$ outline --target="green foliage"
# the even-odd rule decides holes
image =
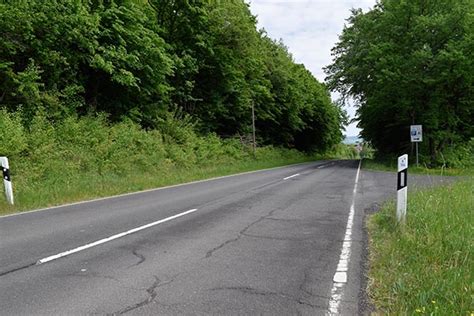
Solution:
[[[16,110],[21,104],[26,115],[32,116],[41,105],[47,112],[56,116],[102,111],[109,113],[114,119],[125,115],[139,114],[137,119],[145,120],[159,110],[166,109],[169,87],[165,77],[172,73],[172,61],[166,51],[166,42],[157,34],[158,28],[143,6],[126,0],[122,3],[94,1],[90,2],[46,0],[46,1],[8,1],[0,2],[0,82],[0,102],[10,110]]]
[[[474,137],[470,141],[465,144],[457,144],[449,146],[440,156],[439,163],[449,168],[459,168],[463,169],[474,168]]]
[[[363,138],[373,144],[381,155],[397,154],[410,151],[409,124],[423,124],[424,140],[420,149],[426,159],[435,164],[443,159],[439,156],[449,147],[455,147],[459,144],[467,143],[474,135],[474,3],[468,0],[414,1],[382,0],[371,10],[365,13],[360,10],[354,10],[333,52],[335,58],[333,64],[327,67],[329,88],[340,91],[345,97],[354,97],[359,105],[358,114]]]
[[[425,314],[430,315],[467,315],[472,312],[473,274],[472,267],[474,263],[473,232],[474,178],[447,186],[413,193],[408,197],[407,223],[403,228],[396,223],[394,203],[389,204],[369,219],[370,251],[369,293],[379,313],[384,314],[407,315]]]
[[[360,155],[361,159],[373,159],[375,150],[374,149],[369,143],[364,142],[363,144],[362,142],[362,148],[360,152]]]
[[[457,167],[452,163],[448,165],[447,164],[441,165],[435,168],[431,168],[425,164],[421,164],[418,166],[412,162],[410,162],[408,173],[411,174],[438,175],[436,176],[463,176],[474,175],[474,168],[472,164],[468,164],[466,163],[473,160],[463,158],[462,162],[459,162],[459,166]],[[366,159],[362,159],[362,167],[366,169],[393,172],[397,172],[397,159],[395,158],[382,160],[379,158],[370,158]]]
[[[255,18],[251,15],[247,5],[241,1],[218,2],[214,1],[172,1],[155,0],[151,2],[156,11],[158,23],[164,30],[163,35],[170,43],[178,66],[172,79],[176,84],[172,94],[174,101],[188,113],[200,118],[199,129],[204,132],[216,132],[220,135],[228,136],[249,133],[251,125],[251,105],[255,105],[258,133],[265,143],[270,143],[288,145],[279,139],[268,137],[263,121],[270,120],[274,123],[285,120],[285,117],[275,117],[289,106],[289,100],[274,101],[273,95],[279,93],[280,87],[273,87],[269,77],[270,71],[269,67],[273,49],[279,49],[280,46],[267,38],[264,33],[257,32]],[[281,54],[285,60],[284,67],[289,68],[286,73],[292,69],[293,61],[285,49]],[[296,111],[295,116],[303,115]],[[280,132],[275,127],[273,132]]]
[[[19,113],[13,114],[10,113],[5,110],[0,110],[0,130],[2,131],[0,134],[0,156],[8,156],[19,157],[21,153],[25,150],[27,146],[26,141],[26,135],[25,130],[21,122],[21,117]]]
[[[340,144],[333,145],[329,150],[322,152],[317,155],[319,159],[359,159],[361,158],[357,149],[356,149],[355,145],[339,143]]]
[[[221,137],[247,136],[251,130],[251,108],[255,108],[258,140],[261,145],[281,146],[307,151],[323,151],[340,142],[341,136],[340,129],[343,115],[339,107],[332,103],[326,86],[318,82],[304,66],[296,64],[283,43],[269,39],[265,32],[257,30],[257,22],[244,1],[178,0],[174,1],[154,0],[147,1],[117,0],[108,1],[44,0],[18,1],[0,0],[0,108],[13,112],[21,109],[21,115],[26,127],[33,123],[35,115],[40,109],[48,120],[56,121],[102,113],[113,123],[129,119],[145,128],[158,130],[171,139],[170,143],[186,146],[197,139],[189,136],[198,130],[203,135],[215,133]],[[174,157],[184,157],[183,149],[178,146],[168,153]],[[188,164],[188,159],[181,159],[183,164]]]
[[[0,127],[4,132],[0,134],[0,155],[8,156],[10,161],[16,204],[14,208],[9,208],[4,200],[0,197],[0,212],[27,209],[74,201],[89,198],[127,192],[242,171],[274,166],[289,163],[306,161],[312,158],[294,150],[270,147],[259,147],[255,159],[251,150],[236,139],[223,140],[214,134],[202,136],[197,135],[192,124],[186,116],[180,119],[178,114],[170,114],[153,130],[146,130],[129,119],[116,123],[110,123],[105,115],[71,116],[55,121],[43,110],[38,111],[27,124],[23,122],[21,114],[0,110]]]

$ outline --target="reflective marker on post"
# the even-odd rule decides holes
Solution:
[[[398,160],[397,186],[397,218],[398,222],[404,223],[406,219],[407,199],[407,179],[408,157],[406,154],[399,157]]]
[[[13,205],[14,203],[12,186],[10,174],[8,158],[6,157],[0,157],[0,163],[2,170],[3,177],[5,188],[6,197],[9,204]]]

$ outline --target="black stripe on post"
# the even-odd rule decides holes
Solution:
[[[3,171],[3,179],[9,181],[11,181],[10,174],[10,173],[9,169],[2,167]]]
[[[404,169],[398,172],[397,186],[397,190],[400,190],[406,187],[407,185],[407,169]]]

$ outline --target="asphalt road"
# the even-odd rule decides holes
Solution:
[[[367,310],[364,287],[365,277],[366,238],[363,225],[365,214],[374,204],[395,195],[394,174],[361,171],[357,178],[359,161],[326,161],[291,166],[84,203],[0,218],[0,315],[15,315],[127,314],[134,315],[324,315],[332,313],[346,315],[364,314]],[[344,245],[350,245],[350,254],[344,272],[347,277],[335,293],[335,274],[340,267]],[[354,211],[349,228],[351,204]],[[346,234],[351,227],[350,241]]]

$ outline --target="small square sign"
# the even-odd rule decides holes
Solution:
[[[422,125],[411,125],[410,128],[410,132],[411,142],[422,142]]]

